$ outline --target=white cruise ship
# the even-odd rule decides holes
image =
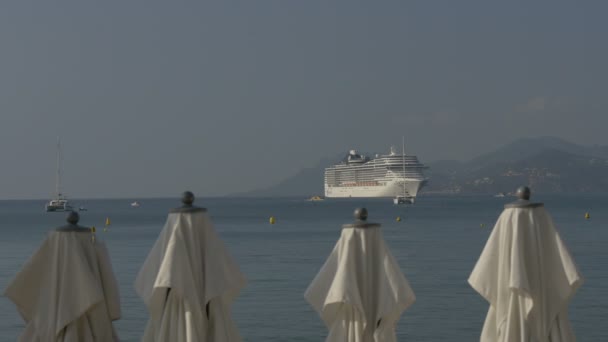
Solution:
[[[372,159],[359,154],[352,149],[342,162],[325,169],[325,196],[329,198],[366,197],[393,197],[407,200],[412,203],[421,187],[427,182],[422,171],[427,167],[418,161],[416,156],[401,154],[397,154],[393,147],[389,155],[377,155]]]

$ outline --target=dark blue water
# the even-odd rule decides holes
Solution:
[[[470,288],[466,281],[507,198],[426,196],[420,198],[414,206],[396,207],[388,200],[354,200],[310,202],[299,199],[203,199],[197,201],[209,209],[218,231],[249,280],[249,284],[235,303],[233,312],[244,341],[258,342],[279,341],[323,341],[327,331],[316,314],[305,301],[302,294],[331,251],[340,234],[341,224],[350,222],[353,208],[364,205],[370,211],[369,220],[382,223],[385,238],[416,294],[418,300],[403,316],[397,328],[399,341],[477,341],[487,310],[487,303]],[[608,195],[574,196],[547,196],[534,198],[545,203],[586,280],[570,305],[570,317],[579,341],[605,341],[608,337],[608,227]],[[163,226],[169,208],[177,206],[177,200],[144,200],[140,208],[130,208],[128,200],[90,200],[77,202],[87,205],[89,211],[81,213],[81,225],[95,225],[98,229],[98,236],[106,241],[111,254],[114,270],[120,284],[123,318],[115,323],[118,332],[123,341],[139,341],[147,319],[147,312],[132,288],[135,276]],[[44,201],[0,201],[0,289],[4,289],[13,276],[40,244],[49,229],[64,224],[64,213],[43,213]],[[24,326],[12,303],[0,296],[0,341],[15,341]],[[107,216],[113,221],[109,231],[104,233],[102,228]],[[270,216],[278,218],[275,226],[267,223]],[[590,212],[591,220],[584,220],[584,212]],[[396,223],[397,215],[403,219]]]

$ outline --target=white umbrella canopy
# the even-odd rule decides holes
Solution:
[[[246,285],[246,280],[215,231],[209,215],[204,208],[189,207],[182,210],[175,210],[169,214],[164,228],[138,274],[135,284],[136,293],[142,298],[148,309],[150,317],[142,340],[153,342],[169,341],[176,342],[239,342],[241,338],[231,316],[230,306],[240,291]]]
[[[15,303],[26,324],[25,330],[18,340],[24,342],[99,342],[118,341],[112,322],[120,318],[120,303],[117,283],[113,273],[108,252],[103,242],[94,239],[90,229],[76,225],[79,215],[73,212],[68,217],[70,224],[50,233],[39,249],[32,256],[8,286],[4,294]]]
[[[468,281],[473,288],[491,304],[481,334],[480,342],[505,342],[509,341],[532,342],[570,342],[576,340],[568,319],[568,304],[575,292],[582,284],[583,280],[570,254],[555,228],[552,219],[542,204],[528,202],[530,189],[517,191],[521,194],[527,192],[527,197],[507,206],[500,216]]]
[[[355,212],[360,221],[352,225],[344,225],[341,236],[329,257],[306,291],[304,297],[319,314],[329,330],[326,342],[396,342],[395,326],[401,315],[415,300],[415,295],[383,238],[380,225],[363,222],[367,215],[364,208]]]

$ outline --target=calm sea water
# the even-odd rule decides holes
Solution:
[[[488,307],[487,303],[469,287],[466,281],[504,204],[510,198],[422,196],[414,206],[396,207],[388,200],[353,200],[310,202],[299,199],[198,199],[198,204],[208,208],[218,231],[249,280],[248,286],[234,304],[233,312],[244,341],[255,342],[282,341],[324,341],[326,329],[317,315],[304,300],[303,293],[331,251],[340,234],[341,224],[350,222],[354,208],[364,206],[368,208],[370,221],[382,223],[385,238],[416,294],[417,302],[403,315],[398,327],[398,339],[404,341],[477,341]],[[608,226],[608,195],[580,195],[576,196],[539,196],[534,199],[545,203],[586,280],[570,305],[570,317],[579,341],[608,341]],[[179,204],[176,199],[141,200],[141,208],[131,208],[128,200],[100,200],[74,201],[88,207],[89,211],[81,213],[81,224],[102,227],[107,216],[113,223],[107,233],[98,228],[98,236],[106,241],[120,286],[123,318],[114,324],[122,341],[139,341],[147,319],[147,312],[132,288],[135,276],[163,226],[169,209]],[[49,230],[64,223],[65,213],[43,213],[44,201],[0,201],[0,286],[2,290],[40,244]],[[0,296],[0,341],[15,341],[23,328],[23,322],[11,302]],[[267,223],[270,216],[278,218],[275,226]],[[591,220],[584,220],[584,212],[590,212]],[[400,215],[401,223],[395,220]]]

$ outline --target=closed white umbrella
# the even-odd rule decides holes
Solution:
[[[90,228],[78,226],[78,213],[70,212],[68,219],[69,224],[50,233],[41,246],[28,261],[6,289],[5,295],[15,303],[27,326],[18,340],[24,342],[99,342],[118,341],[111,321],[120,319],[120,305],[118,287],[112,269],[107,250],[103,242],[95,240]]]
[[[319,314],[329,330],[326,342],[396,342],[395,326],[401,315],[415,300],[414,294],[400,268],[385,242],[379,224],[366,223],[367,211],[362,208],[355,211],[356,223],[343,226],[341,236],[329,257],[306,291],[304,297]]]
[[[469,279],[470,285],[488,301],[490,306],[482,331],[480,341],[485,342],[569,342],[576,340],[568,319],[568,303],[583,281],[570,254],[555,228],[551,218],[542,204],[529,202],[530,192],[526,186],[518,189],[519,200],[505,206]]]
[[[206,209],[191,206],[195,196],[189,192],[185,192],[183,200],[185,206],[171,210],[163,230],[140,270],[135,283],[136,292],[142,298],[148,309],[150,317],[142,340],[153,342],[236,342],[242,340],[231,317],[231,304],[245,284],[246,280],[215,231]]]

